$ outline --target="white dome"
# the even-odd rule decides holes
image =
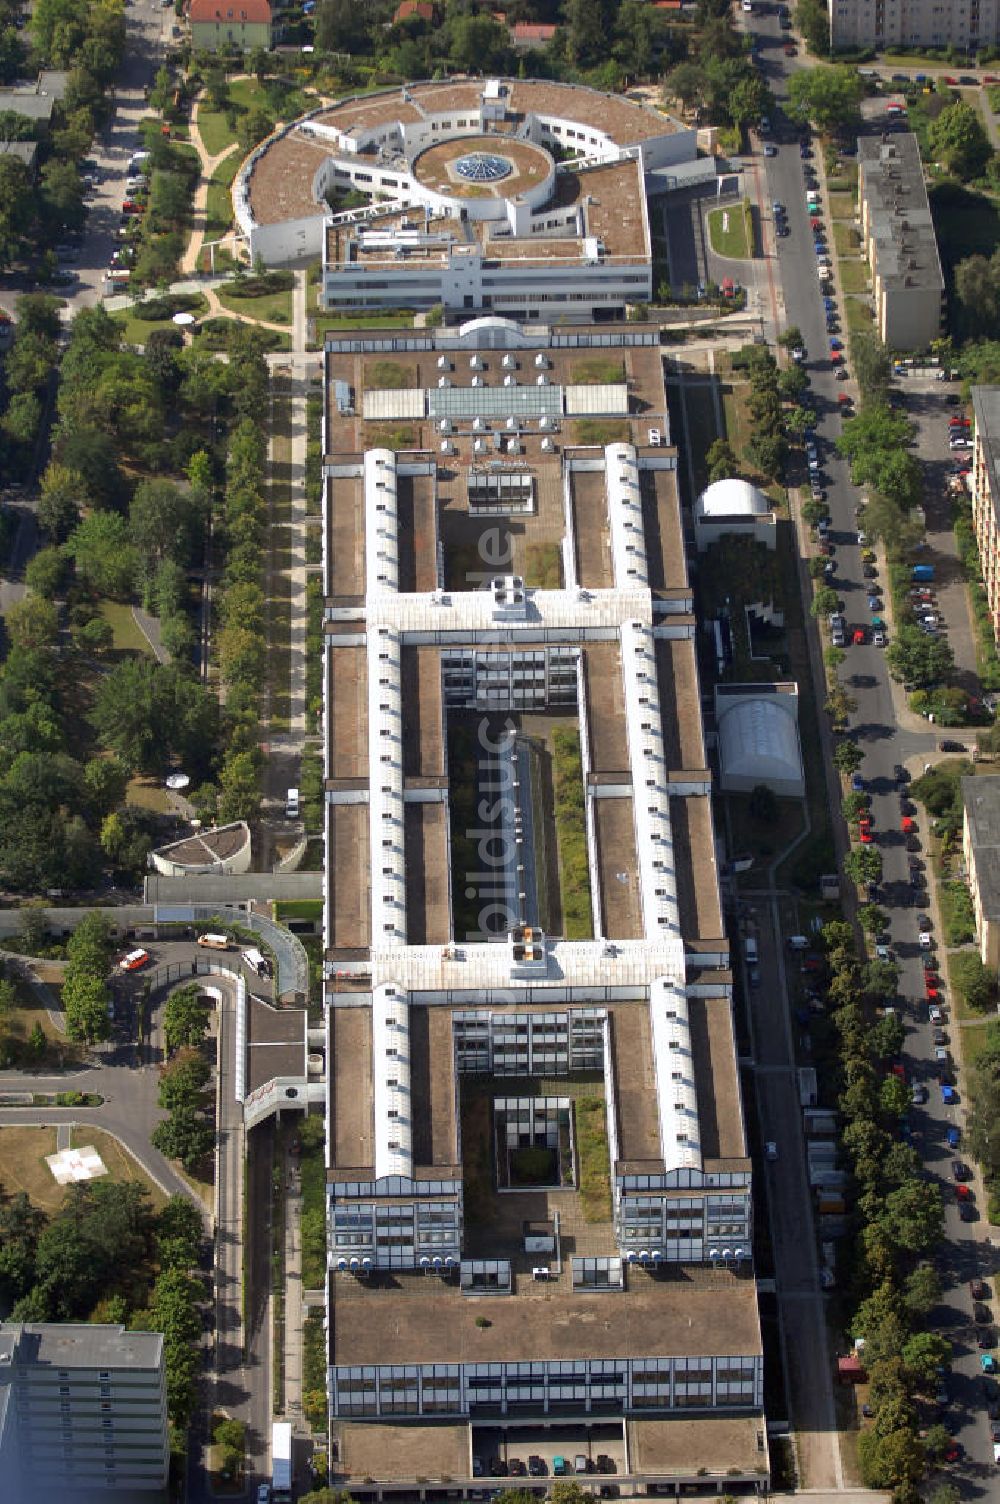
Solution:
[[[767,497],[756,487],[743,479],[729,478],[712,483],[700,495],[696,504],[696,517],[700,519],[766,516],[771,512],[771,505]]]
[[[772,699],[750,699],[741,701],[724,711],[718,723],[718,731],[721,767],[725,775],[760,782],[798,780],[802,774],[796,726],[793,716]]]

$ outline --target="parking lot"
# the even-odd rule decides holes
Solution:
[[[620,1475],[626,1471],[625,1447],[622,1425],[614,1423],[574,1426],[557,1423],[547,1427],[474,1427],[472,1439],[475,1475],[484,1477],[529,1476],[549,1479],[578,1473]],[[586,1468],[576,1466],[578,1457],[585,1461]]]
[[[949,420],[964,414],[957,383],[940,381],[932,368],[917,369],[903,366],[896,379],[904,401],[906,415],[917,428],[914,450],[924,465],[925,484],[924,503],[927,526],[927,546],[921,556],[935,568],[933,596],[941,626],[954,653],[960,686],[976,694],[976,641],[954,535],[948,482],[964,455],[972,451],[951,450],[949,442]]]

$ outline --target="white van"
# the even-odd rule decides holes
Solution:
[[[758,962],[759,955],[757,939],[755,936],[747,936],[744,941],[744,954],[747,965],[754,965]]]
[[[232,947],[228,935],[207,932],[198,936],[197,941],[198,946],[227,951]]]
[[[245,966],[257,976],[265,978],[271,976],[271,964],[259,950],[251,948],[242,953],[242,960]]]
[[[788,938],[788,944],[790,948],[795,951],[803,951],[809,948],[810,943],[808,937],[804,935],[793,935]]]
[[[293,787],[288,789],[286,796],[285,811],[285,817],[289,819],[295,819],[299,818],[300,808],[300,797],[298,788]]]

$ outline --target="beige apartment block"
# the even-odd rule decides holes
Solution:
[[[1000,779],[967,777],[961,780],[963,804],[963,854],[975,915],[977,940],[983,964],[996,968],[1000,963]]]
[[[912,132],[858,140],[859,189],[863,246],[871,274],[879,338],[894,351],[919,350],[929,345],[940,333],[944,298],[944,282],[917,142]]]
[[[890,50],[895,47],[947,47],[974,52],[982,47],[996,46],[1000,32],[1000,0],[829,0],[829,15],[832,47],[835,51],[870,47],[879,50]]]
[[[1000,502],[1000,474],[998,448],[1000,444],[1000,387],[983,387],[972,388],[974,422],[972,468],[972,515],[980,557],[982,573],[995,637],[1000,641],[1000,527],[996,508]]]

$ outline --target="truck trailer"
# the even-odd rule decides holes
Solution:
[[[292,1496],[292,1428],[289,1422],[274,1422],[272,1426],[271,1460],[272,1470],[272,1504],[291,1504]]]

